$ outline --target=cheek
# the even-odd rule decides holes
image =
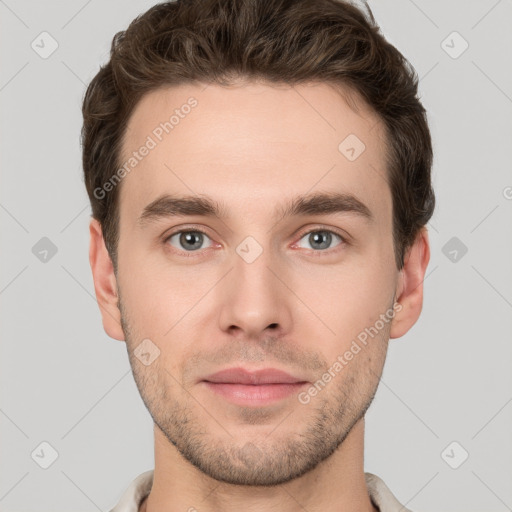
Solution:
[[[314,305],[314,310],[322,320],[335,334],[327,333],[317,345],[318,350],[322,352],[322,357],[336,376],[333,380],[338,383],[331,387],[332,391],[348,389],[360,398],[367,395],[368,391],[373,389],[385,359],[390,321],[382,322],[380,315],[386,313],[391,305],[392,291],[392,274],[387,266],[387,274],[376,263],[368,264],[361,263],[357,266],[339,270],[329,275],[329,279],[320,280],[320,276],[310,275],[308,279],[318,284],[322,283],[321,289],[309,287],[311,292],[304,301]],[[356,384],[360,389],[355,390]]]
[[[151,254],[146,251],[126,251],[119,261],[119,279],[123,300],[133,322],[161,337],[207,292],[209,279],[205,272],[194,265],[176,265],[166,259],[163,252],[156,254],[156,250]]]
[[[381,265],[377,262],[359,260],[357,264],[328,268],[312,267],[298,277],[294,288],[301,299],[334,332],[339,343],[344,343],[350,340],[366,327],[372,325],[381,313],[385,313],[390,306],[393,292],[393,274],[388,266]]]

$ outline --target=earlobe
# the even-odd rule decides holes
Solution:
[[[89,259],[93,276],[96,297],[102,317],[103,328],[109,337],[122,341],[126,340],[121,325],[121,317],[118,305],[117,280],[114,271],[112,262],[105,245],[100,224],[98,220],[92,218],[90,224],[90,236]]]
[[[415,241],[405,255],[403,268],[401,269],[397,288],[397,296],[396,301],[400,304],[401,308],[394,318],[391,324],[390,338],[398,338],[404,335],[415,324],[419,317],[422,309],[423,299],[423,283],[430,256],[430,251],[427,227],[423,227],[416,237]]]

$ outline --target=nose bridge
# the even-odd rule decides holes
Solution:
[[[221,326],[224,330],[236,327],[244,331],[246,336],[259,334],[269,326],[284,328],[288,322],[283,284],[274,275],[277,264],[268,245],[260,244],[253,236],[248,236],[237,246],[233,255],[233,269],[228,275],[220,300],[222,301],[220,318]]]

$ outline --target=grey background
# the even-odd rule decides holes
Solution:
[[[0,511],[77,511],[110,510],[134,477],[153,466],[152,421],[141,400],[131,374],[124,344],[109,338],[103,330],[88,260],[88,225],[90,208],[82,178],[79,133],[81,126],[81,102],[85,87],[107,58],[112,36],[154,3],[147,1],[0,1],[1,45],[0,93],[1,109],[1,190],[0,194],[1,258],[0,290],[2,337],[0,364],[1,393],[0,412],[1,448]],[[429,227],[432,255],[426,279],[424,308],[420,320],[403,339],[391,340],[388,358],[376,398],[367,414],[365,470],[380,475],[400,501],[415,511],[512,511],[512,345],[511,341],[512,307],[512,191],[511,154],[512,132],[511,1],[380,0],[369,3],[386,37],[410,60],[420,76],[421,97],[429,116],[435,150],[434,181],[438,205]],[[56,51],[44,60],[30,45],[45,30],[59,43]],[[46,236],[58,251],[41,262],[41,252],[48,243]],[[40,467],[51,455],[51,449],[41,443],[47,441],[59,456],[46,470]],[[470,44],[465,52],[453,59],[462,46],[461,38],[447,38],[455,30]],[[449,466],[460,463],[463,449],[470,455],[456,470]]]

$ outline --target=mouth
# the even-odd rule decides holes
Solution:
[[[281,400],[299,392],[301,388],[310,383],[302,378],[296,377],[278,369],[268,368],[251,372],[242,368],[230,368],[210,375],[201,381],[208,389],[217,395],[235,404],[248,406],[252,405],[263,406]]]

